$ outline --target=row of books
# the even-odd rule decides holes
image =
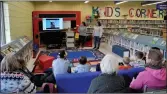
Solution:
[[[166,24],[166,21],[162,20],[131,20],[117,19],[100,19],[98,20],[102,23],[107,23],[120,24]]]

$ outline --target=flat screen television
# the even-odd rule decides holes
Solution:
[[[43,30],[58,30],[63,29],[63,18],[43,18],[42,21],[43,26]]]

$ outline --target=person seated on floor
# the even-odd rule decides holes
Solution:
[[[21,64],[19,63],[17,59],[13,54],[8,54],[10,55],[5,56],[1,62],[1,66],[0,70],[1,70],[0,78],[1,84],[0,82],[1,86],[0,91],[2,93],[35,93],[36,91],[36,86],[32,83],[30,79],[26,74],[19,70],[23,68]]]
[[[71,73],[71,69],[69,60],[66,59],[67,53],[65,50],[62,50],[61,52],[60,50],[59,57],[53,61],[52,66],[52,70],[54,75],[60,74]]]
[[[80,60],[79,58],[79,63],[74,70],[75,73],[78,73],[89,72],[91,67],[89,67],[91,66],[87,64],[87,58],[85,56],[81,56]]]
[[[145,61],[143,59],[144,55],[143,52],[137,51],[135,54],[135,60],[132,62],[130,62],[130,65],[135,68],[140,67],[145,67]]]
[[[146,86],[147,88],[148,89],[165,89],[167,85],[166,82],[166,69],[162,64],[163,60],[163,56],[161,52],[157,50],[153,49],[151,49],[147,55],[146,58],[146,62],[147,60],[145,71],[139,73],[139,74],[136,79],[133,79],[130,85],[130,88],[138,90],[143,90]]]
[[[124,57],[123,60],[123,65],[122,63],[118,63],[121,65],[119,65],[119,69],[122,70],[130,69],[131,67],[130,62],[130,58],[128,57]]]
[[[89,88],[88,93],[120,93],[124,91],[121,91],[125,89],[125,81],[123,77],[122,76],[118,76],[117,74],[118,66],[118,62],[116,58],[112,55],[111,54],[107,54],[102,60],[100,64],[102,74],[92,80],[91,84]]]

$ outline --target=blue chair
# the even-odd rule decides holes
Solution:
[[[130,52],[129,49],[127,49],[124,47],[117,45],[113,45],[112,48],[112,52],[120,56],[120,57],[124,57],[125,56],[125,52],[129,53],[128,54],[128,56],[130,56]]]
[[[65,74],[60,74],[56,75],[56,78],[55,76],[57,87],[58,93],[87,93],[88,90],[92,80],[98,76],[99,76],[100,72],[87,72],[85,73],[81,73]]]
[[[141,67],[139,68],[133,68],[126,70],[120,70],[118,71],[118,75],[128,75],[131,79],[136,76],[141,72],[145,70],[146,69]]]

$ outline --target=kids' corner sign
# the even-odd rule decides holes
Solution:
[[[92,15],[98,15],[100,17],[120,17],[126,13],[128,16],[128,17],[133,18],[137,18],[135,17],[140,18],[163,18],[165,16],[166,12],[165,10],[150,9],[136,8],[130,8],[127,10],[125,11],[120,9],[122,8],[118,7],[106,7],[102,8],[96,7],[92,7]],[[125,12],[122,14],[120,13]]]

